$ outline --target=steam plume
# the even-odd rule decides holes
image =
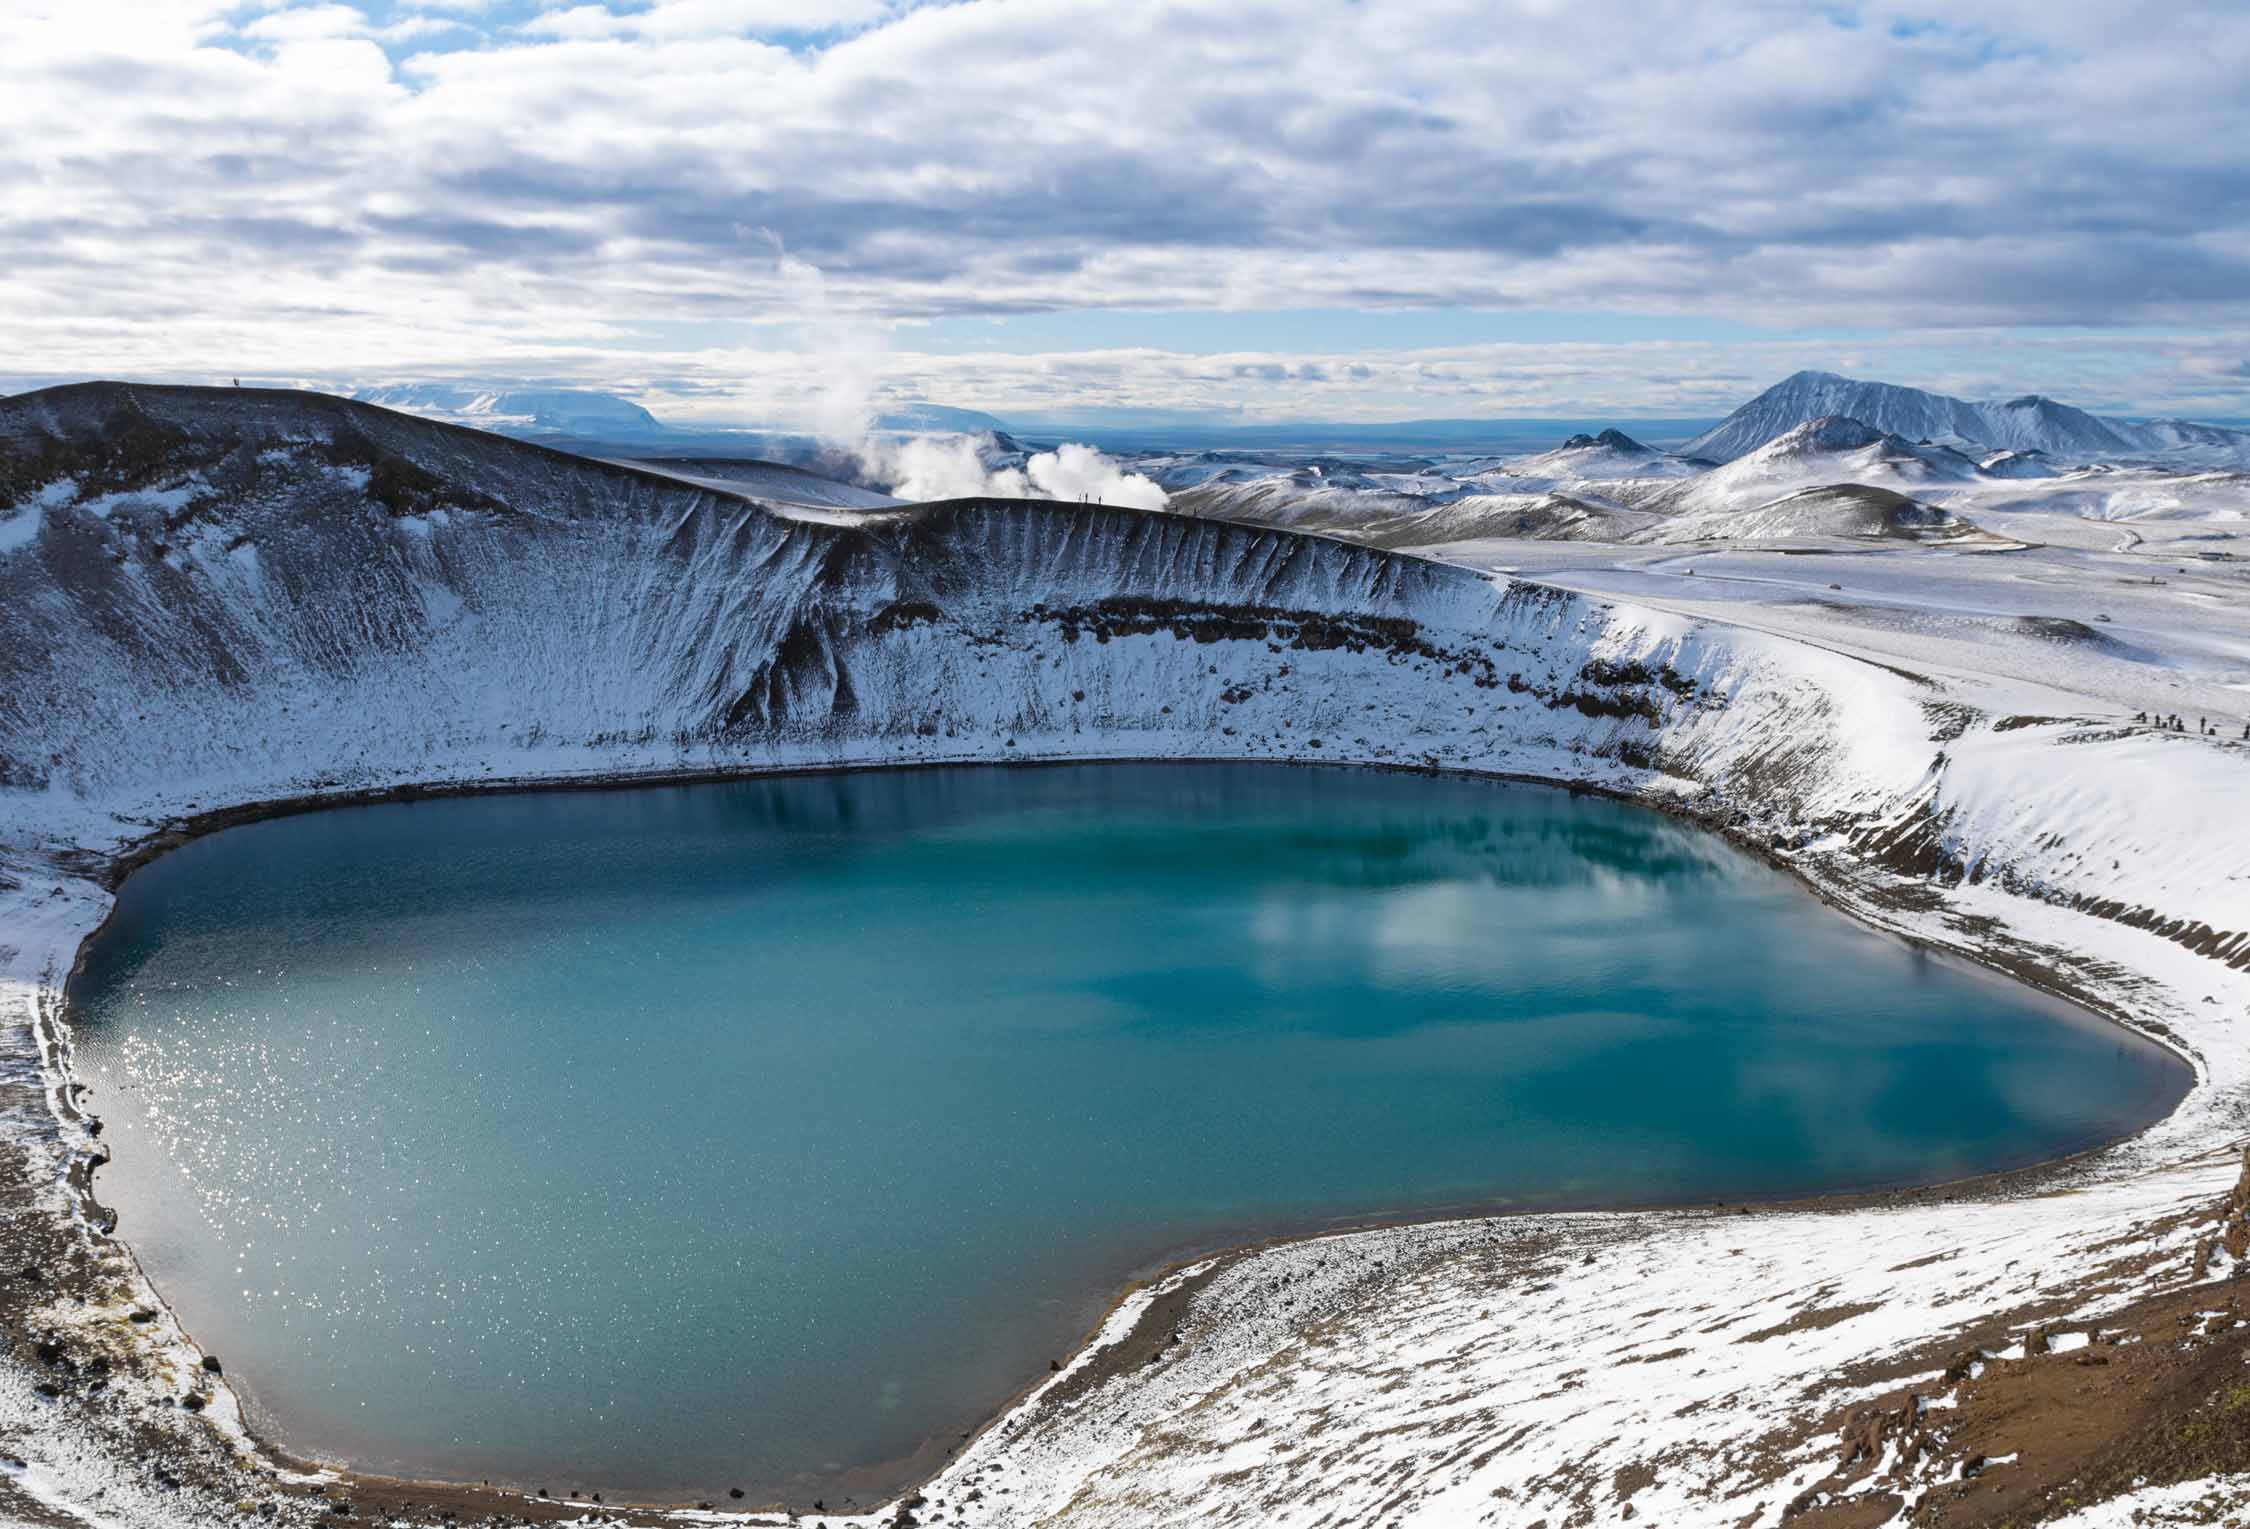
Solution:
[[[1032,455],[1021,469],[987,467],[977,438],[964,435],[925,435],[890,441],[866,431],[855,443],[838,443],[858,459],[864,471],[899,498],[916,501],[965,497],[1044,498],[1074,502],[1082,501],[1160,510],[1167,505],[1167,495],[1151,478],[1126,471],[1098,449],[1075,442]]]
[[[1030,456],[1021,468],[988,466],[984,453],[995,445],[992,437],[940,433],[898,436],[877,432],[881,339],[869,326],[845,321],[830,300],[823,272],[814,264],[788,255],[778,235],[759,230],[774,248],[779,274],[800,314],[808,350],[820,355],[825,378],[808,423],[820,443],[856,461],[863,475],[900,499],[916,501],[969,497],[1042,498],[1162,510],[1169,497],[1151,478],[1128,471],[1090,444],[1070,443]]]

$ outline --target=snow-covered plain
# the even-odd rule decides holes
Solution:
[[[2250,515],[2250,432],[2174,421],[2108,421],[2042,398],[1981,405],[1883,384],[1803,372],[1767,390],[1700,437],[1666,453],[1613,429],[1528,455],[1328,458],[1285,454],[1147,453],[1135,463],[1169,491],[1175,512],[1328,532],[1391,548],[1418,548],[1482,538],[1661,544],[1830,541],[1948,540],[1985,547],[2041,534],[2059,518],[2120,523],[2113,545],[2128,543],[2143,525],[2177,520],[2197,529],[2172,532],[2207,553],[2241,555]]]
[[[2061,463],[2042,455],[1923,444],[1832,415],[1804,424],[1722,466],[1674,455],[1656,458],[1673,472],[1618,460],[1615,453],[1558,451],[1527,458],[1308,459],[1146,455],[1134,463],[1166,488],[1175,513],[1327,532],[1390,548],[1416,548],[1482,537],[1650,544],[1951,539],[1980,532],[1986,542],[2038,538],[2057,521],[2114,523],[2107,545],[2126,543],[2146,525],[2171,522],[2203,552],[2250,554],[2250,471],[2159,461]]]
[[[2050,1177],[1957,1195],[1815,1208],[1528,1217],[1353,1232],[1216,1259],[1129,1295],[1087,1349],[963,1450],[922,1493],[924,1520],[966,1524],[1775,1523],[1808,1489],[1910,1500],[1969,1487],[1895,1447],[1846,1481],[1832,1481],[1845,1412],[1894,1386],[1884,1367],[1947,1344],[2003,1351],[2028,1323],[2089,1326],[2136,1297],[2243,1272],[2181,1213],[2213,1204],[2234,1182],[2250,1074],[2241,1028],[2250,998],[2250,743],[2135,723],[2135,711],[2250,712],[2250,591],[2232,560],[2177,562],[2202,520],[2066,541],[2035,508],[2044,543],[2023,553],[1836,541],[1777,549],[1455,539],[1428,558],[1189,516],[1010,500],[782,515],[710,478],[688,483],[305,395],[84,387],[0,402],[0,973],[0,1243],[96,1270],[96,1298],[33,1297],[40,1330],[116,1357],[103,1387],[46,1397],[34,1356],[0,1357],[0,1517],[140,1526],[223,1522],[276,1481],[177,1329],[129,1262],[80,1203],[100,1101],[74,1094],[60,989],[124,856],[198,813],[367,792],[975,759],[1261,758],[1485,771],[1588,785],[1685,814],[1774,855],[1864,920],[2043,979],[2162,1037],[2195,1062],[2198,1085],[2170,1120]],[[151,1470],[151,1439],[198,1469]],[[213,1398],[197,1416],[168,1404],[195,1385]],[[1918,1386],[1937,1408],[1950,1392],[1935,1365]]]

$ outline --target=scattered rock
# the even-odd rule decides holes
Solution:
[[[1840,1465],[1847,1468],[1862,1461],[1879,1458],[1893,1419],[1890,1414],[1878,1411],[1847,1424],[1843,1432],[1844,1447]]]

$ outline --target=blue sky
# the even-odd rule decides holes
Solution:
[[[1788,371],[1813,366],[1982,397],[2039,391],[2116,413],[2250,416],[2250,7],[1978,0],[1817,8],[1771,0],[1303,0],[1290,4],[967,0],[910,7],[887,0],[18,0],[0,10],[0,387],[84,375],[250,378],[336,388],[434,379],[603,387],[680,419],[820,421],[915,396],[1008,414],[1209,418],[1676,417],[1716,414]]]

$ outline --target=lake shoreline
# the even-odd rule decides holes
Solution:
[[[1692,804],[1648,797],[1595,780],[1559,780],[1522,773],[1376,762],[1090,755],[1053,758],[872,761],[841,766],[623,772],[598,776],[407,784],[354,793],[308,795],[230,806],[163,823],[99,865],[103,883],[114,891],[130,873],[174,848],[227,827],[334,808],[446,798],[711,784],[830,774],[961,768],[1039,769],[1094,765],[1295,765],[1316,771],[1366,770],[1399,775],[1487,780],[1595,796],[1656,810],[1709,832],[1787,876],[1836,913],[1937,955],[2022,983],[2181,1058],[2195,1074],[2164,1111],[2127,1132],[2036,1163],[1935,1182],[1872,1186],[1826,1194],[1709,1200],[1521,1205],[1468,1204],[1392,1215],[1372,1215],[1254,1238],[1203,1244],[1163,1254],[1127,1279],[1061,1364],[1091,1384],[1125,1369],[1148,1312],[1107,1360],[1086,1351],[1131,1300],[1201,1268],[1203,1280],[1260,1252],[1361,1232],[1475,1221],[1599,1214],[1824,1214],[1875,1206],[1936,1204],[2038,1193],[2071,1179],[2091,1162],[2166,1120],[2202,1084],[2201,1062],[2167,1036],[2148,1033],[2105,995],[2056,970],[2040,971],[2002,952],[1947,945],[1880,922],[1759,834],[1697,812]],[[911,1494],[1058,1378],[1035,1376],[962,1437],[933,1437],[908,1456],[843,1473],[860,1503]],[[432,1478],[395,1478],[290,1456],[244,1418],[244,1432],[255,1448],[298,1471],[339,1473],[340,1480],[409,1495],[493,1493],[512,1501],[511,1490]],[[632,1506],[669,1512],[708,1494],[660,1492]],[[65,993],[76,983],[91,947],[110,923],[107,917],[80,941]],[[88,1173],[80,1188],[82,1212],[97,1227],[106,1215]],[[805,1512],[811,1498],[786,1505]]]
[[[326,1485],[256,1449],[221,1386],[192,1420],[199,1350],[163,1315],[128,1324],[151,1296],[128,1244],[101,1237],[86,1180],[105,1152],[71,1099],[61,984],[132,858],[227,816],[438,794],[664,783],[841,769],[1099,760],[1317,762],[1518,780],[1620,797],[1689,820],[1788,870],[1848,917],[1926,948],[1952,951],[2157,1041],[2187,1060],[2197,1079],[2172,1114],[2122,1143],[1997,1180],[1811,1209],[1433,1223],[1624,1238],[1682,1308],[1771,1306],[1811,1275],[1865,1293],[1846,1317],[1794,1329],[1785,1362],[1690,1331],[1662,1348],[1617,1333],[1629,1370],[1588,1370],[1547,1340],[1582,1342],[1640,1299],[1603,1264],[1529,1272],[1497,1311],[1475,1304],[1475,1272],[1379,1273],[1347,1303],[1362,1352],[1396,1362],[1417,1341],[1441,1343],[1518,1417],[1468,1425],[1503,1449],[1465,1460],[1436,1426],[1447,1397],[1420,1380],[1344,1393],[1336,1415],[1273,1406],[1275,1429],[1328,1450],[1320,1489],[1374,1517],[1403,1469],[1421,1494],[1506,1492],[1560,1517],[1616,1511],[1597,1483],[1628,1482],[1640,1513],[1686,1523],[1794,1500],[1809,1466],[1770,1448],[1772,1409],[1719,1381],[1755,1358],[1796,1423],[1834,1433],[1868,1359],[2033,1312],[2009,1291],[2022,1258],[2097,1298],[2103,1246],[2142,1237],[2203,1283],[2237,1266],[2181,1252],[2183,1195],[2215,1200],[2229,1178],[2212,1145],[2239,1135],[2250,1074],[2229,1025],[2250,991],[2250,928],[2214,812],[2244,780],[2243,750],[2130,724],[2131,705],[1959,667],[1936,678],[1883,653],[1305,536],[1138,512],[977,501],[940,507],[902,535],[771,521],[753,506],[695,500],[654,514],[631,477],[571,484],[552,514],[401,528],[309,510],[251,517],[262,575],[177,589],[177,628],[209,636],[245,678],[213,687],[162,648],[56,647],[58,712],[24,719],[9,740],[32,788],[12,793],[0,867],[0,1013],[10,1040],[0,1201],[35,1238],[39,1279],[0,1284],[0,1330],[60,1358],[0,1363],[0,1425],[19,1428],[27,1464],[0,1473],[0,1516],[21,1503],[132,1505],[131,1529],[201,1525],[238,1500],[301,1524],[323,1513]],[[1241,1516],[1303,1499],[1294,1460],[1268,1453],[1221,1482],[1194,1464],[1230,1449],[1213,1396],[1265,1365],[1297,1378],[1323,1333],[1293,1328],[1241,1287],[1305,1272],[1289,1248],[1434,1249],[1445,1237],[1381,1229],[1239,1253],[1200,1287],[1124,1297],[1095,1351],[1165,1300],[1222,1339],[1058,1401],[1054,1376],[936,1466],[925,1490],[1002,1529],[1027,1529],[1067,1507],[1092,1521]],[[30,572],[78,634],[98,631],[99,588],[72,565]],[[337,587],[322,536],[349,532],[392,584]],[[427,1522],[439,1491],[350,1478],[363,1504]],[[337,652],[320,638],[331,610],[380,613],[385,639]],[[445,1488],[457,1511],[557,1517],[580,1510]],[[590,628],[578,614],[655,578],[669,594]],[[1603,1420],[1600,1445],[1561,1423],[1563,1394]],[[1863,1242],[1907,1245],[1868,1274]],[[1518,1301],[1547,1312],[1536,1331],[1510,1325]]]

